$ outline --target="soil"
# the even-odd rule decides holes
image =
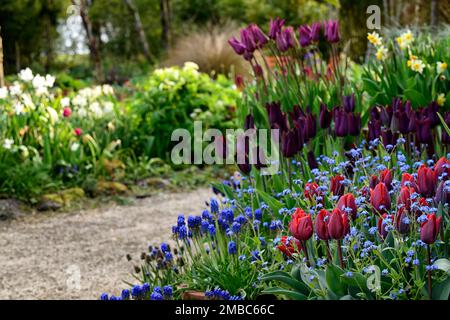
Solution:
[[[157,245],[171,238],[171,227],[176,221],[178,214],[198,214],[206,208],[205,201],[213,195],[209,189],[200,189],[195,191],[180,193],[166,193],[133,201],[132,205],[84,210],[78,212],[28,215],[20,215],[14,220],[0,221],[0,299],[98,299],[102,292],[119,295],[122,288],[128,287],[123,281],[136,282],[131,276],[134,261],[138,262],[140,253],[147,250],[148,245]],[[128,263],[126,254],[130,254],[135,259]]]

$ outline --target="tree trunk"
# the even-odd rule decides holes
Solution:
[[[435,28],[437,26],[438,22],[438,4],[437,0],[431,0],[431,11],[430,24],[432,28]]]
[[[3,48],[1,32],[1,25],[0,27],[0,88],[5,86],[4,74],[3,59]]]
[[[150,63],[153,59],[152,55],[150,51],[149,46],[143,26],[141,20],[137,7],[134,4],[133,0],[124,0],[124,1],[128,8],[130,12],[134,17],[135,27],[137,32],[138,32],[140,40],[143,50],[145,57]]]
[[[16,57],[15,62],[16,60],[16,72],[19,73],[21,69],[21,58],[20,45],[18,41],[15,41],[15,53]]]
[[[160,0],[160,14],[161,24],[162,28],[161,41],[163,48],[167,50],[169,46],[169,26],[167,12],[167,8],[168,2],[167,4],[165,0]]]
[[[80,0],[79,3],[80,14],[87,37],[88,41],[88,45],[90,52],[91,59],[94,65],[94,76],[97,82],[99,83],[103,82],[103,73],[100,54],[99,45],[97,37],[94,35],[92,23],[88,15],[88,11],[87,7],[86,0]],[[76,0],[72,0],[73,5],[77,5],[77,1]]]

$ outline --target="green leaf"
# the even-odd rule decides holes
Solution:
[[[273,212],[274,213],[278,213],[281,208],[283,208],[283,205],[277,200],[276,199],[265,192],[261,190],[256,190],[258,194],[266,204],[270,207]]]
[[[423,106],[427,104],[427,101],[424,95],[418,91],[413,89],[406,89],[404,92],[404,94],[405,98],[411,101],[411,104],[415,107]]]
[[[269,294],[279,295],[283,295],[291,299],[296,300],[307,300],[307,296],[304,295],[295,291],[292,291],[278,287],[271,287],[273,288],[268,288],[262,291],[262,293]]]
[[[449,259],[441,258],[443,259],[439,259],[432,265],[437,266],[438,269],[443,271],[447,273],[450,273],[450,261]]]
[[[347,286],[343,281],[342,275],[344,274],[344,271],[340,268],[336,266],[332,265],[328,265],[326,271],[326,280],[329,290],[336,294],[336,295],[340,297],[345,295],[347,292]]]
[[[297,280],[292,277],[287,273],[279,271],[276,271],[262,276],[262,280],[267,281],[276,281],[281,282],[285,284],[299,292],[306,295],[310,293],[308,288],[304,283]]]
[[[446,277],[448,278],[444,281],[440,283],[435,285],[433,288],[433,300],[448,300],[450,296],[450,277]]]
[[[234,199],[234,195],[232,189],[228,186],[224,184],[220,183],[213,183],[212,186],[213,187],[218,190],[224,194],[230,199]]]

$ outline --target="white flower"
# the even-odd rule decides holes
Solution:
[[[79,149],[80,145],[80,144],[76,142],[72,144],[70,148],[71,151],[74,152],[75,152]]]
[[[35,89],[41,88],[46,86],[46,81],[45,77],[42,76],[38,74],[33,78],[32,84]]]
[[[114,108],[114,104],[112,102],[108,101],[106,101],[103,105],[103,109],[104,113],[108,114],[113,112]]]
[[[108,85],[103,85],[102,89],[103,93],[103,94],[108,95],[112,95],[114,94],[114,90],[112,86]]]
[[[51,123],[53,124],[57,122],[59,118],[57,111],[53,108],[51,107],[47,107],[47,112]]]
[[[53,86],[55,82],[55,77],[49,74],[47,74],[45,78],[45,85],[49,88],[53,87]]]
[[[438,74],[444,73],[446,70],[448,66],[447,63],[443,62],[437,62],[437,64],[436,69]]]
[[[14,107],[14,108],[16,115],[19,115],[24,113],[25,111],[24,105],[22,103],[18,102],[17,102]]]
[[[22,99],[24,103],[24,105],[30,109],[34,110],[35,108],[35,106],[32,100],[31,94],[25,93],[22,95]]]
[[[71,106],[70,105],[70,99],[69,97],[65,97],[61,99],[60,103],[63,108]]]
[[[77,113],[78,117],[83,118],[85,118],[87,116],[87,112],[85,108],[81,108],[79,109],[78,109]]]
[[[16,80],[10,88],[9,88],[11,95],[17,95],[15,96],[21,95],[22,91],[21,85]]]
[[[29,81],[33,80],[33,74],[31,69],[30,68],[26,68],[26,69],[20,71],[19,76],[20,79],[25,82],[29,82]]]
[[[199,70],[199,66],[196,63],[192,62],[185,62],[184,65],[184,69],[197,70],[195,71]]]
[[[376,53],[376,58],[381,61],[386,59],[388,52],[388,51],[382,44],[378,49]]]
[[[103,115],[103,110],[101,108],[99,103],[97,102],[95,102],[90,105],[90,110],[95,116],[99,118],[100,117]]]
[[[5,87],[0,87],[0,99],[6,99],[8,95],[8,89]]]
[[[10,150],[13,145],[14,145],[14,140],[12,139],[8,139],[8,138],[4,140],[3,147],[5,149]]]
[[[415,59],[411,61],[410,68],[414,71],[419,73],[422,74],[425,67],[425,65],[422,61],[418,59]]]
[[[29,151],[27,147],[23,145],[19,146],[19,151],[20,151],[23,158],[27,158],[29,155]]]
[[[378,33],[374,31],[375,32],[369,33],[368,33],[367,37],[368,41],[374,45],[375,46],[380,46],[382,43],[382,38]]]

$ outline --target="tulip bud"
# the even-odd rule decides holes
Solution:
[[[342,212],[339,208],[337,208],[332,211],[328,223],[328,234],[330,239],[340,240],[344,238],[346,234],[348,234],[350,230],[350,228],[348,218],[346,214]]]
[[[312,24],[311,29],[311,40],[314,42],[318,42],[320,39],[321,24],[317,22],[316,22]]]
[[[325,34],[326,40],[330,43],[335,43],[340,41],[339,29],[339,25],[337,21],[330,20],[330,21],[324,23]]]
[[[436,181],[437,183],[440,177],[445,181],[449,178],[450,170],[450,163],[445,157],[441,157],[436,163],[434,167],[435,182]]]
[[[409,220],[407,213],[408,211],[406,207],[402,207],[398,209],[395,222],[395,226],[397,231],[401,234],[406,234],[408,233],[410,229],[410,225]]]
[[[343,107],[345,112],[347,113],[351,113],[355,111],[355,96],[353,93],[352,95],[343,97]]]
[[[81,128],[78,128],[74,129],[74,134],[77,136],[81,136],[82,134],[82,129]]]
[[[307,159],[309,167],[312,169],[314,169],[318,168],[318,164],[314,153],[313,151],[309,151],[307,155]]]
[[[229,40],[228,41],[229,44],[238,55],[243,55],[246,49],[245,45],[238,40],[234,37]]]
[[[422,164],[418,170],[417,182],[418,188],[419,193],[423,195],[425,197],[431,197],[434,195],[436,186],[434,174],[433,170],[429,168]]]
[[[375,189],[375,188],[378,184],[380,182],[377,176],[371,176],[369,185],[370,189]]]
[[[282,153],[284,157],[289,158],[293,157],[300,149],[300,146],[298,142],[298,134],[296,130],[289,130],[291,131],[283,132],[282,135],[281,139],[282,147]]]
[[[322,129],[326,129],[330,127],[331,123],[332,117],[331,111],[329,111],[326,105],[322,103],[320,106],[320,117],[319,122],[320,126]]]
[[[442,222],[442,217],[436,218],[435,214],[428,214],[427,217],[427,221],[426,221],[421,224],[420,231],[420,237],[423,242],[427,244],[433,244],[436,240],[440,230],[441,220]]]
[[[398,198],[397,201],[397,205],[405,208],[408,210],[410,210],[411,206],[411,189],[413,194],[415,192],[413,188],[406,187],[402,187]]]
[[[276,19],[271,19],[270,21],[269,38],[276,40],[281,31],[285,21],[279,18],[274,18]]]
[[[70,108],[69,107],[65,107],[63,110],[63,116],[67,118],[68,116],[69,118],[72,112]]]
[[[344,193],[345,187],[342,183],[345,179],[345,177],[341,175],[336,175],[338,176],[331,177],[330,189],[334,196],[342,196]]]
[[[391,184],[393,179],[392,172],[392,171],[388,169],[385,169],[380,172],[380,182],[383,182],[390,191],[392,188]]]
[[[254,123],[254,119],[253,115],[249,114],[250,115],[247,115],[245,119],[244,130],[254,129],[255,127]]]
[[[257,47],[261,49],[268,41],[268,39],[267,37],[261,30],[257,25],[253,24],[249,26],[249,30],[251,33],[256,43]]]
[[[323,209],[318,213],[318,214],[315,220],[315,230],[317,235],[319,239],[324,240],[329,240],[328,229],[328,222],[330,214],[327,210]]]
[[[378,219],[377,228],[378,228],[378,232],[381,238],[384,239],[387,237],[389,231],[387,227],[389,226],[389,224],[393,222],[394,218],[394,216],[393,215],[389,215],[385,213]]]
[[[405,186],[413,188],[415,190],[419,189],[418,188],[416,182],[414,178],[411,174],[407,173],[404,173],[402,174],[401,187],[405,187]]]
[[[310,200],[312,200],[314,196],[320,195],[320,191],[318,189],[319,187],[317,183],[315,182],[311,182],[313,183],[306,183],[304,190],[304,196]]]
[[[387,188],[384,183],[380,182],[373,190],[371,188],[371,198],[370,200],[373,207],[379,214],[383,213],[387,210],[390,210],[391,206],[391,201],[389,193]]]
[[[294,31],[292,27],[287,27],[279,33],[276,39],[277,46],[278,48],[281,52],[285,52],[294,47]]]
[[[354,221],[357,217],[357,208],[355,198],[353,194],[349,193],[344,195],[339,199],[339,200],[336,207],[344,212],[346,212]]]
[[[289,224],[289,230],[292,235],[297,239],[303,241],[305,241],[312,237],[313,231],[313,227],[310,213],[308,215],[301,209],[298,207],[292,217],[291,221]]]
[[[310,45],[312,41],[311,36],[311,29],[308,25],[304,25],[299,27],[299,34],[300,44],[302,47],[306,47]]]
[[[436,204],[438,205],[439,203],[446,204],[450,204],[450,183],[447,179],[447,181],[441,181],[438,186],[436,191],[436,195],[434,199]]]
[[[296,239],[294,237],[282,236],[277,248],[279,250],[283,253],[288,257],[291,257],[294,253],[299,252],[300,252],[302,248],[300,242]]]

